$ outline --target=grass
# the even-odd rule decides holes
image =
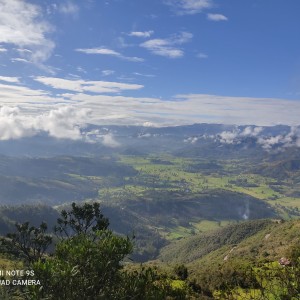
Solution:
[[[287,286],[286,279],[292,287],[293,285],[293,292],[296,292],[298,285],[298,281],[296,277],[299,271],[295,271],[294,268],[300,268],[295,266],[291,271],[286,272],[286,268],[279,266],[277,262],[272,262],[265,265],[266,270],[262,268],[254,268],[256,273],[257,273],[256,277],[262,288],[258,289],[253,288],[243,289],[239,287],[231,291],[232,296],[233,297],[229,299],[243,300],[264,299],[272,300],[285,299],[289,299],[294,300],[298,299],[299,295],[298,293],[292,297],[291,292]],[[219,290],[214,293],[215,299],[223,299]]]
[[[287,207],[291,207],[300,209],[300,198],[290,197],[283,197],[279,199],[274,201],[273,203],[274,203],[286,206]]]
[[[22,262],[16,260],[12,260],[4,255],[5,254],[1,254],[0,257],[0,270],[4,272],[4,276],[2,276],[6,279],[11,279],[6,276],[6,271],[17,270],[21,270],[23,269],[23,265]]]
[[[191,235],[191,229],[189,229],[185,227],[181,226],[176,226],[178,227],[172,228],[172,231],[165,234],[165,238],[168,240],[177,240]]]
[[[197,161],[191,159],[175,158],[168,157],[168,161],[173,164],[171,165],[153,164],[150,158],[142,157],[129,157],[121,156],[120,161],[130,165],[136,169],[139,173],[138,177],[145,176],[153,176],[154,179],[166,181],[174,188],[180,189],[187,188],[189,191],[194,193],[201,192],[208,189],[225,189],[230,191],[243,193],[262,200],[269,200],[272,198],[283,198],[284,195],[272,189],[269,185],[276,181],[272,178],[268,178],[255,174],[222,175],[215,173],[208,175],[200,172],[196,173],[188,172],[184,170],[184,166]],[[232,183],[239,180],[247,180],[248,184],[258,185],[255,187],[245,187]],[[230,169],[227,161],[223,169]]]
[[[196,232],[204,232],[214,230],[227,225],[230,224],[230,221],[225,220],[219,221],[201,220],[200,222],[192,223],[193,227],[196,229]]]
[[[238,160],[214,161],[215,165],[222,166],[218,169],[209,170],[201,169],[203,166],[208,165],[209,161],[198,159],[175,157],[170,155],[152,156],[138,156],[122,155],[118,158],[120,163],[133,167],[138,173],[137,175],[124,177],[122,182],[115,183],[112,178],[96,177],[81,177],[80,180],[91,180],[99,185],[98,194],[99,200],[106,201],[125,201],[138,199],[152,191],[160,192],[168,191],[184,193],[189,196],[211,190],[220,189],[245,194],[266,202],[271,206],[275,207],[278,212],[279,216],[287,219],[292,218],[298,215],[297,209],[300,209],[300,197],[289,197],[289,192],[300,190],[299,186],[293,184],[292,181],[285,181],[279,182],[275,179],[251,173],[243,173],[247,170],[252,169],[244,161]],[[192,229],[196,231],[205,231],[216,228],[220,225],[213,221],[207,221],[207,223],[192,224],[188,231]],[[186,235],[187,233],[175,228],[173,234],[167,238],[179,238]],[[199,166],[198,172],[192,172],[189,166]]]

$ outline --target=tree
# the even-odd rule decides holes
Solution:
[[[103,216],[97,203],[78,206],[74,202],[69,211],[63,210],[55,228],[56,233],[60,238],[55,246],[55,251],[51,255],[44,255],[46,247],[50,242],[45,234],[47,227],[44,223],[38,228],[30,227],[28,222],[18,226],[17,234],[12,234],[14,243],[24,254],[30,264],[30,268],[34,271],[34,279],[39,280],[42,285],[31,285],[24,287],[14,286],[22,295],[22,299],[41,300],[47,299],[64,300],[100,300],[139,299],[148,300],[153,299],[157,300],[170,299],[185,299],[190,289],[184,284],[180,288],[172,286],[172,280],[151,268],[143,268],[132,271],[124,269],[125,259],[132,252],[133,246],[130,237],[118,236],[108,229],[108,219]]]
[[[174,271],[176,275],[177,275],[179,279],[184,280],[186,280],[188,276],[188,271],[187,267],[183,264],[179,264],[181,265],[177,265],[174,267]]]
[[[72,203],[71,210],[61,210],[61,217],[57,219],[57,224],[54,229],[55,233],[60,237],[70,237],[74,235],[87,234],[92,234],[98,230],[106,230],[109,225],[109,220],[103,216],[101,212],[99,203],[95,202],[96,203],[90,204],[86,203],[81,206],[76,205],[76,203]]]
[[[42,258],[50,244],[52,243],[52,237],[46,233],[47,229],[47,224],[43,222],[39,227],[29,226],[29,222],[26,222],[22,224],[15,224],[16,228],[16,232],[14,233],[7,234],[8,240],[6,238],[5,243],[17,251],[20,255],[20,256],[24,257],[27,263],[32,263]]]
[[[33,266],[37,278],[39,278],[43,284],[43,289],[34,291],[39,294],[40,298],[47,297],[53,299],[118,299],[113,297],[118,289],[122,286],[122,277],[120,271],[122,268],[122,261],[132,250],[132,245],[129,238],[121,237],[115,235],[109,230],[99,231],[95,234],[96,238],[91,238],[85,234],[80,234],[67,239],[63,240],[57,244],[53,257],[48,258],[46,262],[38,261]]]

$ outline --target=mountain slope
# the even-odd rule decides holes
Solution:
[[[163,248],[160,254],[160,259],[165,262],[172,263],[190,263],[202,258],[206,255],[225,246],[231,245],[232,246],[240,243],[249,237],[254,235],[263,230],[270,227],[274,223],[270,220],[253,220],[227,226],[223,228],[214,231],[201,234],[175,242]]]

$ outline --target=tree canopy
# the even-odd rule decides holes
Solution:
[[[18,293],[25,299],[32,299],[81,300],[146,299],[186,299],[190,287],[184,284],[178,288],[172,285],[172,280],[155,269],[142,267],[132,270],[127,269],[126,265],[133,248],[133,241],[127,236],[118,236],[109,229],[109,220],[103,216],[99,203],[78,205],[73,203],[70,210],[62,210],[54,230],[55,234],[58,238],[52,253],[46,253],[47,248],[52,244],[52,237],[47,232],[47,226],[44,222],[38,227],[30,226],[28,222],[21,224],[16,224],[16,232],[8,235],[6,242],[18,249],[19,257],[23,259],[27,269],[33,270],[31,274],[27,275],[23,278],[38,280],[40,284],[27,286],[26,288],[19,288]],[[11,295],[9,299],[19,299]]]

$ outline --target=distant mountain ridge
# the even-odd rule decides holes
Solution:
[[[163,152],[165,151],[173,153],[186,151],[186,149],[194,149],[199,152],[198,148],[206,147],[211,150],[221,146],[225,149],[231,145],[230,152],[236,145],[241,150],[252,148],[257,148],[257,153],[282,148],[288,141],[290,148],[293,144],[297,145],[299,137],[299,127],[292,127],[283,125],[269,126],[256,126],[252,125],[246,126],[215,124],[198,124],[168,127],[153,127],[106,125],[102,126],[89,124],[81,129],[82,139],[77,140],[59,139],[50,137],[45,134],[41,134],[31,137],[12,140],[0,140],[0,154],[15,156],[42,156],[47,157],[61,155],[94,155],[98,154],[105,155],[113,153],[127,153],[131,151],[135,151],[146,154],[152,152]]]

